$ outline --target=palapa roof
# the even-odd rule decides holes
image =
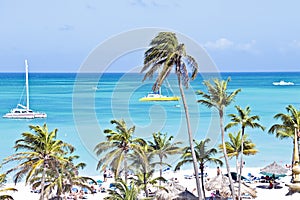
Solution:
[[[183,186],[174,182],[164,186],[166,190],[159,190],[156,194],[156,199],[159,200],[197,200],[198,198],[190,192]]]
[[[232,197],[231,196],[231,191],[229,185],[229,179],[228,177],[223,175],[219,175],[210,179],[205,185],[205,189],[209,191],[214,190],[219,190],[220,195],[224,198]],[[243,183],[241,185],[241,194],[248,194],[252,196],[254,198],[256,198],[256,190],[250,187]],[[235,183],[234,186],[236,193],[238,192],[238,183]]]
[[[225,187],[228,187],[229,185],[229,178],[225,176],[222,174],[217,176],[216,176],[210,179],[205,185],[205,189],[209,191],[214,190],[220,190]]]
[[[178,194],[177,194],[175,198],[172,198],[172,200],[198,200],[198,197],[197,197],[192,193],[186,189],[186,190]]]
[[[280,165],[278,165],[274,160],[274,162],[261,169],[260,168],[260,172],[266,175],[272,176],[273,174],[278,176],[285,175],[288,171],[288,170]]]

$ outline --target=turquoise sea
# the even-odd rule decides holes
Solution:
[[[139,102],[139,98],[147,94],[151,89],[153,80],[142,82],[143,74],[125,73],[85,74],[67,73],[30,73],[29,77],[31,109],[47,113],[47,119],[17,120],[0,118],[0,160],[12,154],[15,140],[20,138],[22,132],[30,131],[28,125],[40,125],[47,123],[50,131],[58,127],[58,137],[76,146],[76,154],[80,156],[80,161],[88,163],[82,174],[95,175],[100,173],[96,171],[97,159],[93,152],[94,145],[104,140],[103,130],[107,128],[113,129],[109,121],[113,119],[124,119],[129,126],[136,125],[136,136],[150,139],[153,132],[162,131],[173,135],[176,140],[183,141],[187,146],[187,137],[182,102]],[[291,73],[278,72],[274,73],[223,73],[219,75],[224,79],[230,76],[229,91],[241,88],[242,92],[238,94],[234,103],[226,109],[226,114],[235,113],[234,104],[243,107],[250,105],[253,115],[260,115],[261,123],[268,130],[272,124],[276,122],[273,117],[276,113],[284,112],[287,105],[292,104],[299,109],[300,105],[300,72]],[[213,74],[199,74],[198,78],[191,82],[191,87],[186,90],[193,132],[197,141],[206,137],[212,138],[211,145],[219,144],[220,140],[218,127],[219,123],[216,113],[209,109],[196,103],[200,97],[195,94],[195,90],[204,89],[202,83],[204,78],[213,77]],[[292,139],[280,140],[264,131],[247,129],[250,138],[256,144],[259,151],[258,155],[246,157],[246,166],[253,167],[262,167],[274,161],[284,164],[291,162],[292,150]],[[1,73],[0,78],[0,114],[3,115],[22,101],[22,94],[25,94],[24,83],[25,77],[24,73]],[[180,95],[175,76],[171,76],[162,89],[164,95]],[[281,81],[279,80],[289,81],[296,84],[288,86],[275,86],[271,83]],[[170,162],[175,163],[178,158],[171,158]],[[3,166],[2,171],[7,168]],[[229,121],[228,117],[225,123]]]

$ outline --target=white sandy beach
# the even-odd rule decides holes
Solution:
[[[290,182],[290,176],[286,176],[286,177],[279,179],[280,186],[283,188],[279,189],[264,189],[256,187],[262,185],[268,185],[268,183],[253,183],[247,184],[257,191],[257,196],[256,200],[269,200],[267,199],[280,200],[284,199],[291,200],[300,200],[300,193],[296,193],[292,195],[286,196],[288,192],[288,187],[285,186],[285,184]],[[187,188],[187,189],[195,194],[195,178],[190,179],[186,179],[184,175],[192,175],[194,170],[181,170],[183,171],[175,172],[170,171],[164,172],[164,177],[169,180],[177,178],[179,184]],[[38,200],[39,194],[34,193],[30,192],[30,187],[20,183],[15,186],[19,192],[11,193],[15,200]],[[88,194],[86,195],[89,200],[96,200],[103,199],[107,193],[98,192],[95,194]],[[260,168],[245,168],[243,174],[245,176],[250,173],[256,176],[262,176],[258,173]],[[209,175],[205,178],[216,176],[216,169],[212,169],[208,168],[205,172]],[[103,187],[108,188],[110,183],[114,180],[111,177],[107,182],[103,183]],[[98,176],[96,177],[92,177],[96,180],[102,180],[102,176]],[[211,191],[207,191],[206,196],[209,196],[211,193]],[[7,184],[7,187],[15,185],[12,184]],[[225,168],[222,168],[222,172],[225,173]]]

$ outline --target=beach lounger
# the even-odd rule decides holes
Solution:
[[[251,195],[247,193],[248,194],[241,195],[241,199],[253,199]]]

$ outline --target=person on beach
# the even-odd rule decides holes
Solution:
[[[103,174],[104,180],[102,181],[106,182],[107,181],[107,177],[108,173],[106,169],[105,169]]]
[[[221,171],[218,165],[217,170],[217,175],[218,177],[221,173]]]
[[[272,189],[273,187],[273,181],[271,180],[270,179],[268,189]]]

